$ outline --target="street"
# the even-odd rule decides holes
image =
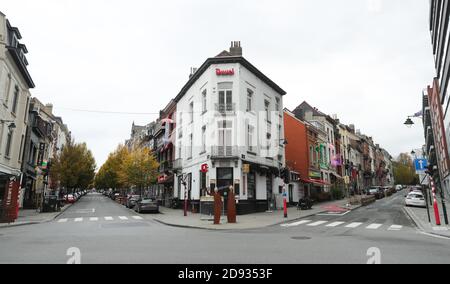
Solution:
[[[86,196],[52,222],[42,224],[0,229],[0,263],[65,263],[71,258],[67,254],[68,248],[78,248],[81,253],[81,264],[108,263],[133,264],[137,263],[194,264],[218,264],[233,263],[237,264],[304,263],[346,263],[365,264],[369,259],[368,252],[369,248],[378,248],[381,253],[381,263],[450,263],[450,248],[448,239],[423,235],[416,230],[414,225],[402,212],[402,192],[391,198],[387,198],[342,216],[317,216],[281,225],[258,229],[220,232],[205,230],[176,228],[163,225],[152,220],[152,215],[141,216],[101,195],[93,193]]]

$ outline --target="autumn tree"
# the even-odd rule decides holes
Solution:
[[[406,153],[402,153],[398,158],[393,164],[394,169],[394,173],[395,179],[397,184],[408,185],[415,185],[419,183],[419,178],[417,174],[415,172],[413,161],[410,155]]]
[[[95,187],[103,189],[122,189],[128,186],[129,184],[123,170],[124,165],[125,161],[130,154],[127,148],[123,145],[119,145],[117,149],[112,153],[109,156],[107,160],[98,172],[95,178]]]
[[[58,183],[63,187],[70,190],[79,189],[85,189],[91,187],[94,180],[96,167],[96,163],[91,151],[87,147],[86,143],[76,143],[72,141],[66,145],[60,155],[53,160],[52,160],[50,172],[50,177],[53,181]]]
[[[147,187],[155,183],[158,175],[158,171],[159,165],[154,156],[151,150],[147,148],[138,148],[131,151],[124,161],[122,169],[122,173],[118,179],[123,183],[127,183],[132,186],[134,186],[139,190],[142,196],[142,190]]]

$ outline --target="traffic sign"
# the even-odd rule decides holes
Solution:
[[[428,165],[428,161],[425,159],[416,159],[414,162],[416,172],[425,172],[427,169]]]

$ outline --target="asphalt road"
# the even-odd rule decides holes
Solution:
[[[136,263],[191,264],[258,264],[347,263],[365,264],[369,259],[368,250],[372,248],[380,249],[382,263],[450,263],[450,240],[423,235],[417,231],[412,223],[402,212],[402,195],[379,201],[372,206],[361,208],[343,216],[314,216],[301,221],[308,223],[290,226],[276,226],[254,230],[217,232],[213,231],[169,227],[153,221],[140,218],[133,212],[100,195],[92,194],[86,196],[52,223],[0,229],[0,263],[65,263],[72,257],[67,255],[68,248],[78,248],[81,253],[81,263],[117,263],[132,264]]]

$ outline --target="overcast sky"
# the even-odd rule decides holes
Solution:
[[[158,113],[180,90],[187,81],[190,67],[198,67],[207,59],[228,48],[231,41],[241,40],[245,57],[286,91],[285,107],[293,109],[305,100],[329,115],[337,114],[343,123],[354,124],[395,156],[421,146],[424,142],[422,126],[418,119],[415,128],[409,129],[403,126],[406,117],[421,110],[422,90],[431,83],[435,74],[428,23],[429,15],[429,0],[294,0],[290,1],[246,0],[213,1],[209,0],[172,0],[158,1],[136,0],[3,0],[0,9],[14,26],[18,27],[28,48],[29,70],[36,84],[32,94],[44,103],[53,103],[55,114],[63,117],[78,142],[86,141],[92,150],[99,166],[105,161],[109,152],[129,137],[132,122],[145,125],[155,119],[157,115],[122,115],[79,112],[72,109],[148,113]]]

